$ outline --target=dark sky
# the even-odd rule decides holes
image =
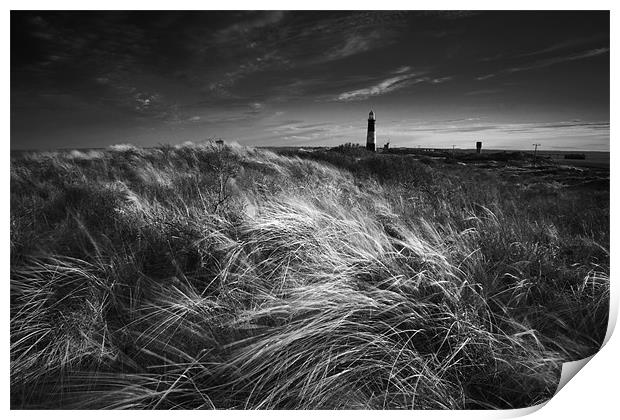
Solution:
[[[473,147],[475,140],[482,140],[486,148],[529,149],[535,141],[544,149],[609,150],[609,12],[569,12],[322,12],[318,11],[225,12],[11,12],[11,149],[99,147],[120,143],[143,145],[203,140],[213,136],[254,145],[334,145],[346,142],[364,143],[368,111],[373,108],[377,116],[377,146],[389,140],[393,146]]]

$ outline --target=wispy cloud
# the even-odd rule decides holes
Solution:
[[[411,73],[393,77],[384,80],[379,83],[369,87],[340,93],[336,98],[337,101],[354,101],[367,99],[368,97],[382,95],[410,85],[428,80],[426,77],[420,77],[415,73]]]
[[[330,131],[333,127],[330,128],[330,124],[323,123],[319,124],[304,124],[303,121],[297,120],[286,121],[274,124],[269,127],[267,124],[265,127],[267,131],[286,140],[308,140],[320,138],[326,133]]]
[[[497,75],[494,73],[489,73],[491,74],[482,75],[475,78],[476,80],[481,81],[489,79],[494,77]]]
[[[219,31],[215,34],[215,38],[220,42],[225,42],[229,41],[231,37],[248,36],[252,32],[277,23],[285,16],[285,12],[281,11],[262,11],[260,12],[250,12],[247,14],[253,14],[248,19],[237,22]]]
[[[263,55],[249,59],[239,65],[233,70],[227,72],[222,75],[213,77],[217,79],[210,82],[207,86],[205,90],[217,97],[226,98],[230,98],[235,96],[230,90],[238,81],[255,73],[275,67],[279,67],[286,66],[287,60],[278,55],[277,51],[273,51]]]
[[[603,37],[603,34],[598,34],[596,35],[582,38],[572,39],[554,44],[541,49],[516,55],[513,57],[527,57],[541,55],[552,52],[563,50],[574,47],[586,44],[594,41],[599,40]]]
[[[609,131],[610,124],[606,121],[585,122],[578,120],[571,121],[548,122],[538,123],[507,124],[503,129],[508,132],[527,132],[535,130],[543,130],[550,131],[561,129],[569,129],[574,130],[578,129],[596,131]]]
[[[387,12],[383,13],[349,12],[326,14],[320,19],[306,19],[295,13],[254,12],[242,14],[239,22],[212,33],[205,29],[192,34],[188,47],[193,53],[197,65],[185,77],[194,84],[201,85],[201,91],[214,99],[243,100],[248,94],[239,85],[256,74],[274,71],[294,71],[305,73],[314,66],[323,66],[386,46],[396,39],[398,25],[404,24],[398,14]],[[272,84],[269,94],[284,98],[297,95],[299,90],[307,87],[305,82],[297,83],[293,90],[287,89],[299,77],[291,73]],[[213,64],[216,59],[222,64]]]
[[[475,77],[476,80],[481,81],[495,77],[500,74],[507,74],[549,67],[557,64],[580,60],[598,56],[608,53],[610,49],[607,47],[601,47],[587,50],[571,54],[544,59],[535,61],[527,64],[514,66],[500,70],[494,73],[491,73]],[[533,55],[533,53],[528,55]]]
[[[344,40],[344,43],[329,51],[320,61],[331,61],[346,58],[360,53],[365,52],[377,47],[382,44],[382,35],[380,31],[374,30],[367,34],[354,34]]]
[[[256,113],[258,113],[262,111],[265,105],[259,102],[253,102],[249,104],[250,109],[251,107],[251,112]]]
[[[424,82],[434,84],[440,84],[452,80],[451,76],[432,78],[428,76],[424,76],[425,72],[411,72],[409,67],[402,67],[391,73],[393,75],[371,86],[364,88],[352,90],[341,93],[331,100],[338,101],[355,101],[364,100],[370,97],[383,95],[412,85]],[[407,74],[403,72],[408,71]]]
[[[597,48],[568,55],[541,60],[526,65],[513,67],[505,70],[506,72],[511,73],[540,68],[548,67],[556,64],[573,61],[584,59],[601,55],[609,52],[609,48],[604,47],[602,48]]]
[[[411,69],[411,67],[409,66],[403,66],[393,71],[393,74],[401,74],[409,72]]]
[[[490,56],[486,56],[478,60],[484,62],[496,61],[502,59],[510,59],[528,57],[533,57],[545,54],[568,49],[600,40],[606,36],[602,33],[600,33],[595,35],[586,37],[570,39],[568,40],[552,44],[540,49],[519,53],[509,53],[501,52]]]

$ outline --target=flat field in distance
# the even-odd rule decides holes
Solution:
[[[563,159],[524,152],[415,151],[399,148],[372,154],[358,147],[262,149],[208,143],[143,149],[121,145],[106,149],[13,153],[11,160],[11,408],[109,408],[408,409],[517,408],[547,401],[556,390],[562,363],[597,353],[605,336],[609,306],[609,166],[582,167],[583,159]]]
[[[550,158],[557,163],[580,167],[587,167],[609,169],[610,165],[610,152],[576,152],[568,151],[566,152],[555,152],[551,153],[547,152],[541,152],[541,156]]]

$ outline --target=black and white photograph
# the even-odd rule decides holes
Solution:
[[[243,410],[510,410],[545,405],[561,387],[564,363],[595,357],[610,334],[610,10],[262,10],[258,2],[253,10],[10,10],[10,130],[10,186],[10,257],[10,323],[10,410],[176,409]]]

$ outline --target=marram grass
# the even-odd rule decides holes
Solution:
[[[523,407],[546,401],[556,389],[562,362],[589,356],[599,349],[606,330],[609,282],[609,192],[553,189],[555,196],[534,195],[528,185],[512,185],[500,176],[469,168],[442,168],[395,156],[365,156],[354,161],[328,155],[282,156],[263,150],[207,144],[147,149],[124,146],[100,151],[32,153],[11,158],[11,408],[304,409],[442,409]]]

